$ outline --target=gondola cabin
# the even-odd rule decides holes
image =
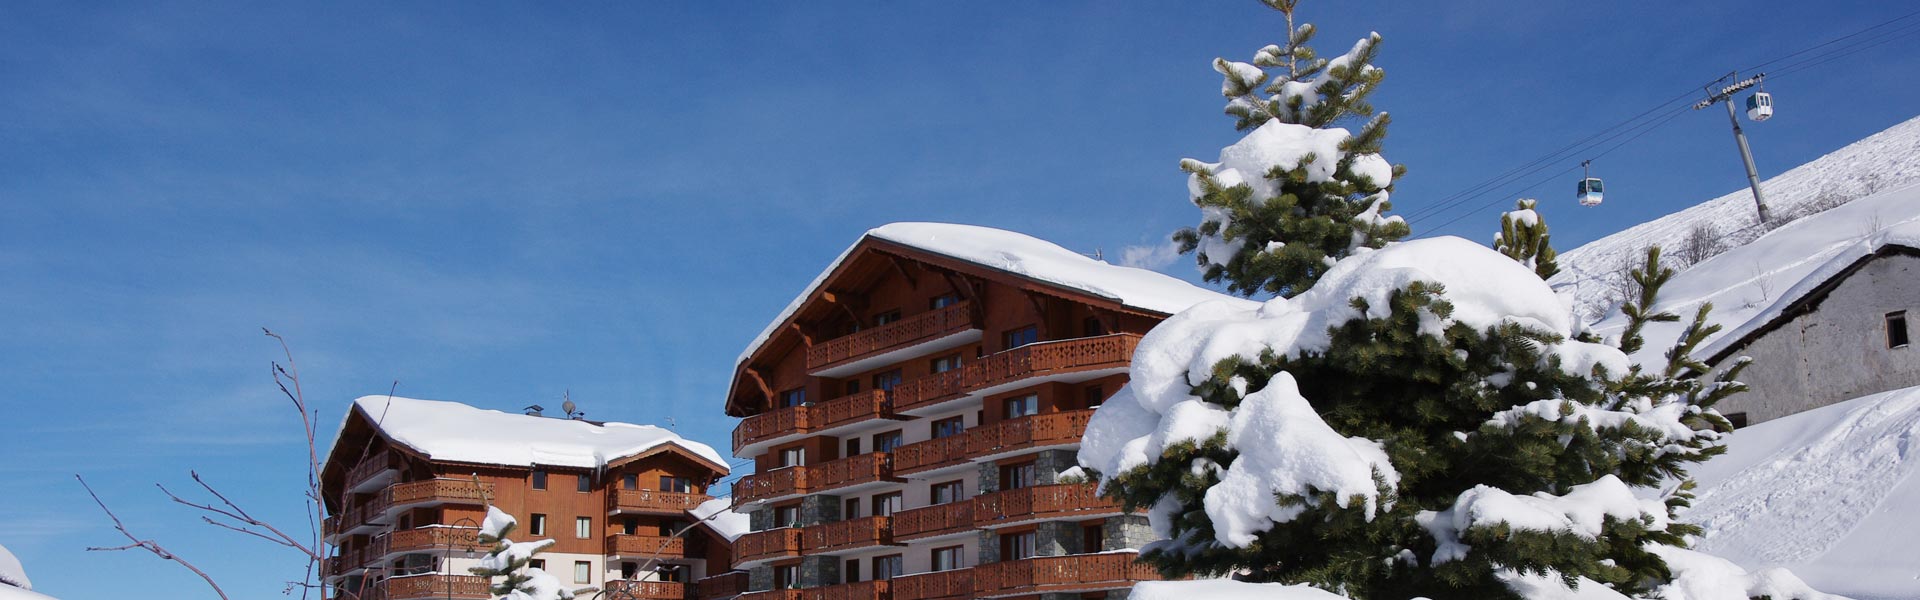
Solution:
[[[1577,192],[1577,199],[1582,206],[1596,206],[1602,204],[1603,194],[1603,187],[1602,180],[1598,178],[1585,178],[1578,183]]]
[[[1773,107],[1770,94],[1763,90],[1747,97],[1747,114],[1752,121],[1765,121],[1773,116]]]

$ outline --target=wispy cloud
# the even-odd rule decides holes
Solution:
[[[1159,270],[1171,265],[1180,257],[1179,244],[1169,239],[1161,243],[1152,245],[1130,245],[1123,248],[1120,260],[1120,265],[1153,270]]]

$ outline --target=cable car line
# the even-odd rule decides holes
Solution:
[[[1916,16],[1920,16],[1920,11],[1915,11],[1868,27],[1840,37],[1776,58],[1758,64],[1741,70],[1745,72],[1752,72],[1775,63],[1830,45],[1858,36],[1887,25]],[[1788,68],[1783,68],[1776,71],[1784,71]]]
[[[1912,23],[1841,48],[1793,63],[1775,72],[1775,77],[1790,73],[1802,71],[1900,39],[1905,35],[1920,32],[1920,21]]]

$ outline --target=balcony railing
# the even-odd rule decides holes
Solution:
[[[1136,562],[1136,553],[1126,552],[1031,558],[980,565],[972,569],[975,595],[981,597],[1033,594],[1054,591],[1071,591],[1109,589],[1129,586],[1136,582],[1161,579],[1151,566]]]
[[[876,452],[857,455],[830,461],[811,467],[814,471],[812,481],[813,491],[817,492],[866,483],[885,481],[898,481],[893,475],[890,453]]]
[[[911,411],[958,398],[963,394],[1035,377],[1072,372],[1125,367],[1129,362],[1141,336],[1137,334],[1122,333],[1101,336],[1034,343],[988,356],[954,370],[917,379],[895,387],[894,407],[896,411]]]
[[[894,471],[896,475],[902,475],[962,464],[967,462],[967,437],[963,434],[927,440],[897,447],[892,451]]]
[[[802,590],[804,600],[891,600],[891,582],[887,580],[872,580],[841,584]]]
[[[412,576],[388,578],[385,583],[387,597],[392,600],[405,600],[435,598],[482,599],[490,598],[488,578],[475,576],[449,575],[420,575]]]
[[[908,540],[971,531],[974,527],[974,504],[970,499],[944,504],[930,506],[897,512],[893,516],[893,532],[896,540]]]
[[[797,589],[782,589],[778,590],[764,591],[747,593],[739,596],[739,600],[808,600],[805,590]]]
[[[467,479],[435,479],[431,480],[395,484],[388,488],[389,501],[395,506],[434,502],[481,504],[492,494],[492,485]]]
[[[895,544],[891,517],[875,516],[810,526],[803,529],[804,533],[802,539],[807,553],[823,552]]]
[[[686,547],[684,538],[663,536],[616,534],[608,537],[606,541],[606,554],[633,557],[680,558],[686,556]]]
[[[748,475],[735,482],[732,494],[733,506],[738,507],[754,501],[792,495],[809,493],[813,488],[813,467],[803,466],[781,468],[767,472]]]
[[[798,557],[801,553],[803,532],[800,528],[782,528],[745,534],[738,539],[735,545],[736,564],[778,558]]]
[[[469,550],[477,552],[486,550],[478,541],[478,529],[461,527],[423,527],[393,532],[380,538],[386,545],[385,553],[402,552],[428,552],[438,550]]]
[[[907,346],[912,344],[961,332],[974,328],[972,302],[960,302],[943,308],[912,316],[899,321],[868,329],[813,345],[806,353],[808,371],[816,371]]]
[[[779,408],[747,417],[733,430],[733,446],[736,451],[749,445],[766,441],[781,436],[807,432],[814,429],[812,418],[814,412],[811,405],[802,405]]]
[[[965,369],[962,367],[917,378],[895,386],[894,391],[894,407],[896,411],[906,411],[924,407],[959,398],[966,393],[965,380]]]
[[[747,417],[734,430],[734,450],[738,451],[748,445],[764,442],[785,436],[801,434],[878,418],[895,418],[890,395],[886,390],[871,390],[815,404],[783,408]]]
[[[1118,512],[1122,509],[1118,502],[1098,496],[1095,483],[1038,486],[991,493],[974,498],[973,524],[977,527],[986,527],[1003,523],[1013,523],[1025,521],[1070,518],[1076,516]]]
[[[973,569],[958,569],[897,577],[890,581],[894,600],[929,600],[955,598],[970,598],[974,592],[972,577]]]
[[[877,418],[889,418],[893,416],[891,399],[887,390],[876,389],[838,398],[812,406],[815,412],[814,420],[818,428],[826,429]]]
[[[627,512],[654,513],[678,515],[712,499],[707,494],[672,492],[649,490],[633,490],[615,489],[607,494],[607,506],[609,513]]]
[[[741,571],[732,571],[712,576],[699,580],[696,584],[698,597],[703,600],[731,597],[743,593],[746,589],[748,581],[748,573]]]
[[[384,450],[371,456],[364,457],[362,461],[354,466],[348,471],[346,485],[349,489],[355,487],[376,475],[390,468],[390,453]]]
[[[973,458],[1033,448],[1058,445],[1077,444],[1083,436],[1088,422],[1094,409],[1039,414],[1005,420],[1000,422],[967,430],[968,455]]]
[[[687,584],[678,582],[617,580],[609,580],[603,588],[614,598],[632,598],[638,600],[687,600]]]

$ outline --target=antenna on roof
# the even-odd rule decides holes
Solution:
[[[523,408],[524,414],[530,416],[542,416],[542,412],[545,408],[540,405],[534,404]]]
[[[563,392],[563,400],[562,409],[566,414],[569,419],[578,420],[583,419],[585,412],[577,410],[577,406],[570,398],[570,390]]]
[[[665,417],[667,424],[668,422],[669,429],[673,429],[677,427],[677,424],[675,420],[672,416]]]
[[[1104,260],[1102,248],[1097,247],[1092,253],[1083,253],[1083,256],[1088,256],[1096,260]]]

